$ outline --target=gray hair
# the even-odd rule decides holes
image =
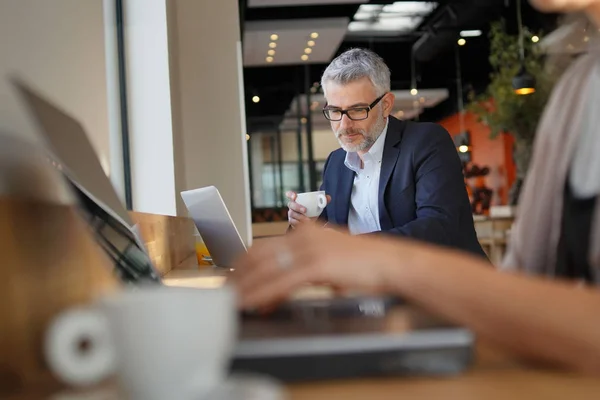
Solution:
[[[324,72],[320,83],[325,91],[325,83],[331,82],[343,85],[360,79],[366,77],[371,81],[376,91],[376,95],[380,96],[390,91],[390,71],[388,67],[380,56],[370,50],[355,48],[344,52],[333,60],[329,65]]]

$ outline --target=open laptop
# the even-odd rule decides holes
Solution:
[[[213,263],[219,267],[230,268],[237,257],[246,252],[246,247],[217,188],[212,186],[181,192],[181,196],[188,210],[190,216],[193,220],[212,258]]]
[[[308,380],[387,375],[439,375],[456,374],[466,369],[472,361],[474,337],[469,330],[437,320],[410,305],[399,305],[399,299],[363,296],[352,298],[329,298],[289,301],[268,317],[242,314],[239,339],[231,365],[232,370],[265,373],[286,381]],[[115,270],[124,283],[138,285],[148,282],[160,283],[160,279],[150,260],[110,182],[104,173],[81,124],[23,83],[14,83],[31,115],[37,122],[50,154],[63,166],[62,171],[79,196],[82,210],[95,232],[97,241],[113,260]],[[209,189],[205,192],[214,197],[218,191]],[[224,208],[211,196],[213,205]],[[242,239],[230,232],[234,242]]]

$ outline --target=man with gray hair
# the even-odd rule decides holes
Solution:
[[[288,192],[288,219],[292,228],[307,223],[324,223],[329,227],[340,226],[348,229],[351,234],[363,234],[380,233],[405,236],[486,256],[477,239],[460,161],[454,144],[448,132],[438,124],[401,121],[391,116],[395,98],[390,89],[390,71],[383,59],[371,51],[362,49],[351,49],[336,57],[324,72],[321,82],[327,103],[323,110],[341,147],[330,154],[324,166],[322,190],[327,194],[329,203],[317,221],[305,216],[306,209],[296,202],[296,193]]]

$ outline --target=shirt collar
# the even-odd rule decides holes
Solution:
[[[375,162],[381,161],[383,156],[383,151],[389,122],[389,118],[390,117],[386,118],[386,123],[380,135],[365,155],[365,160],[371,159]],[[359,156],[357,152],[347,152],[344,163],[346,167],[353,171],[357,173],[361,170],[361,161]]]

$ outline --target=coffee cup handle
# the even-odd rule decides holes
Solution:
[[[46,360],[52,372],[67,385],[80,387],[97,384],[113,373],[115,369],[116,360],[114,347],[111,339],[107,321],[105,317],[100,311],[90,308],[77,308],[61,313],[50,325],[46,332],[44,349]]]
[[[319,194],[318,199],[318,206],[320,209],[324,209],[326,207],[327,203],[327,199],[325,194]]]

